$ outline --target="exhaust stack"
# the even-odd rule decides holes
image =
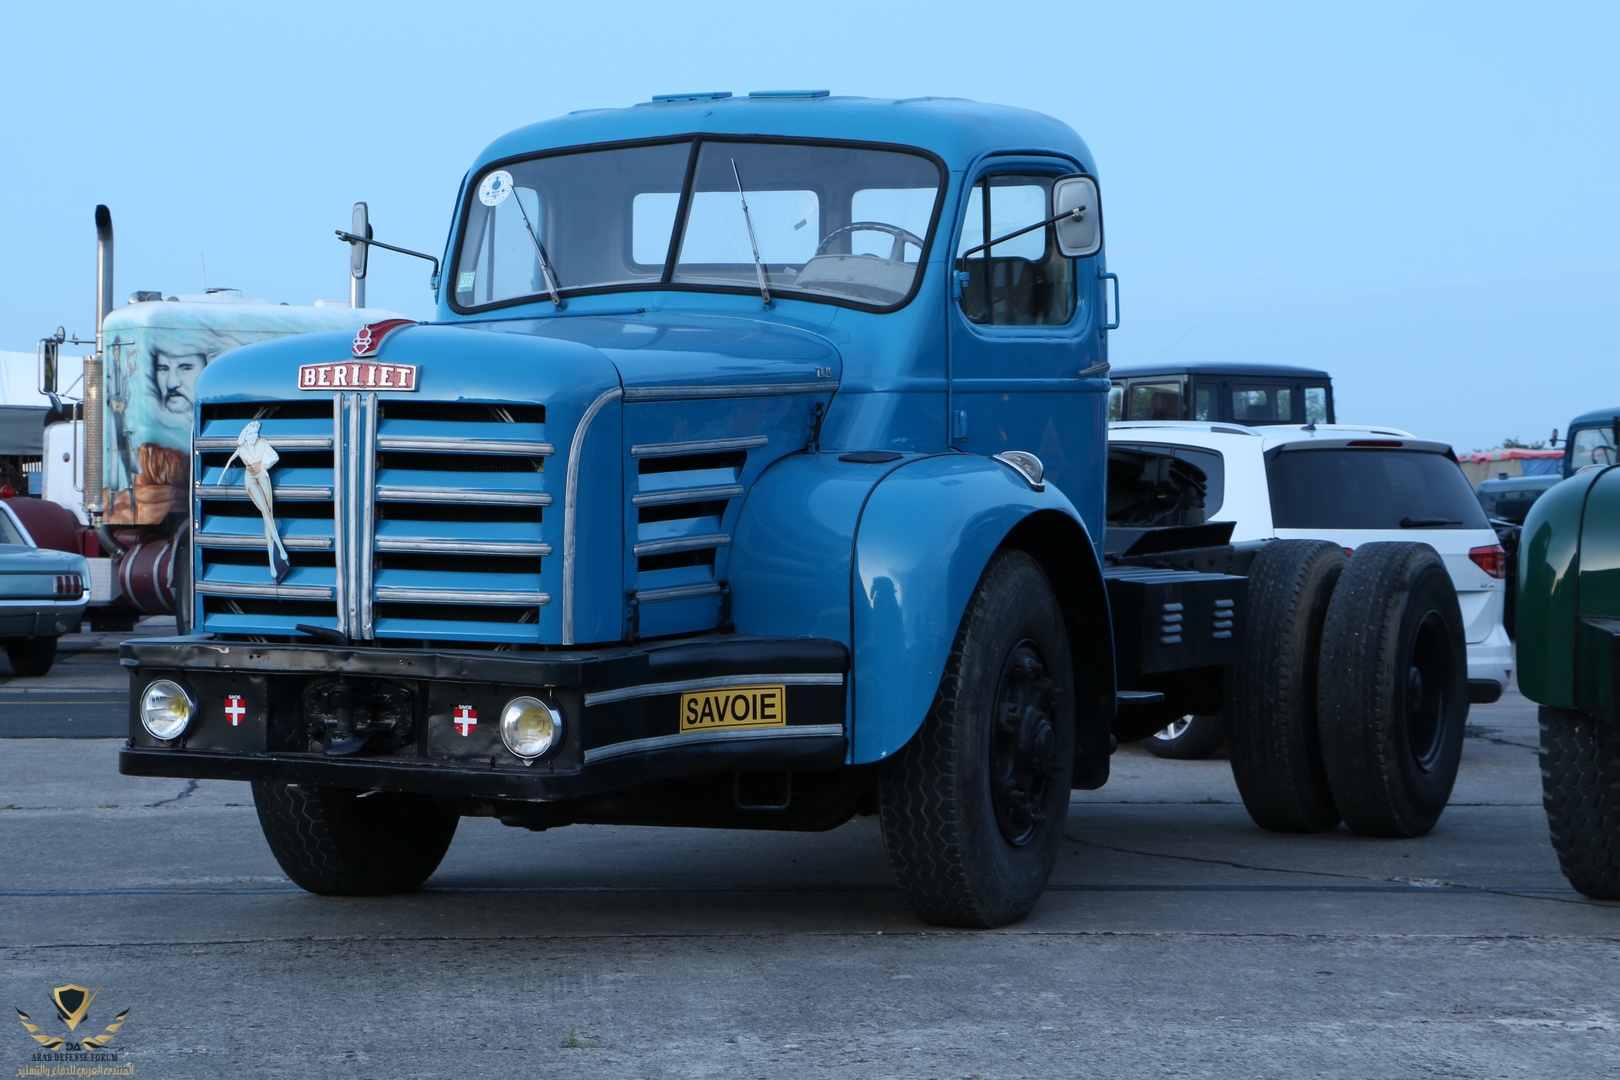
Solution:
[[[104,473],[104,401],[105,389],[102,323],[112,308],[113,284],[113,232],[110,212],[104,204],[95,208],[97,238],[96,353],[85,362],[83,411],[84,419],[84,496],[86,512],[94,526],[100,526],[103,509]]]

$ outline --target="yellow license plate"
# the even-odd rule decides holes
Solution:
[[[680,703],[680,731],[684,733],[715,729],[772,727],[786,725],[785,687],[780,685],[764,686],[742,686],[682,695]]]

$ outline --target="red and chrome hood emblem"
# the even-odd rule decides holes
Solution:
[[[352,344],[352,355],[358,358],[370,357],[377,355],[386,336],[403,327],[416,325],[414,320],[399,318],[370,323],[359,330]]]

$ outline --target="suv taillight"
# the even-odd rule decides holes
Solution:
[[[1490,576],[1499,579],[1505,579],[1507,575],[1507,555],[1502,545],[1492,545],[1470,549],[1469,558]]]
[[[78,598],[83,592],[82,576],[76,573],[55,575],[54,590],[55,594],[59,596]]]

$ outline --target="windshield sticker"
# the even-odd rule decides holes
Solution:
[[[487,175],[481,182],[478,191],[478,197],[484,205],[494,207],[505,201],[512,191],[512,177],[506,170],[497,170]]]
[[[462,292],[470,291],[474,286],[476,279],[476,271],[464,271],[459,274],[457,284],[457,291]]]

